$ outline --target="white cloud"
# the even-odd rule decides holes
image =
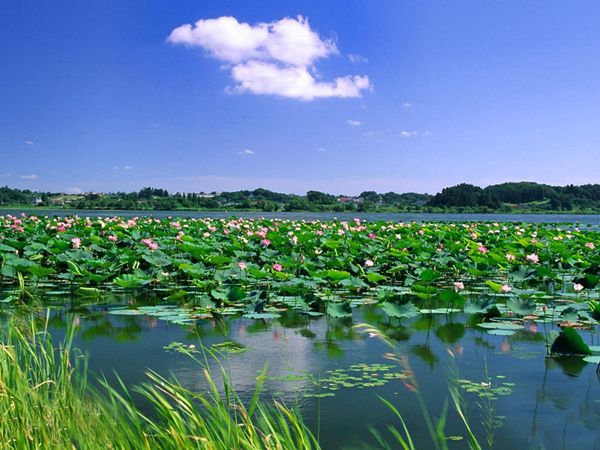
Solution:
[[[30,140],[27,140],[23,142],[26,144],[29,145],[34,145],[34,142]]]
[[[231,90],[237,92],[248,92],[260,95],[273,95],[304,100],[311,100],[315,98],[340,97],[360,97],[362,90],[370,87],[368,77],[360,76],[337,78],[332,82],[319,82],[311,75],[307,67],[286,66],[282,67],[273,63],[258,61],[250,61],[243,64],[236,65],[232,69],[232,77],[239,83]]]
[[[323,153],[328,151],[324,148],[322,147],[321,147],[317,149],[318,152],[322,152]]]
[[[34,174],[29,174],[31,175],[21,175],[20,177],[21,179],[30,180],[35,180],[39,178],[38,175]]]
[[[348,54],[348,58],[353,64],[364,63],[368,63],[369,60],[367,58],[357,54]]]
[[[300,16],[296,19],[286,18],[270,23],[260,23],[254,26],[247,23],[240,23],[236,18],[223,16],[215,19],[199,20],[193,25],[187,24],[174,29],[168,38],[168,42],[194,47],[204,48],[215,58],[228,63],[237,64],[252,60],[275,60],[285,64],[297,66],[309,66],[316,60],[339,52],[333,40],[321,40],[318,34],[311,30],[307,19]]]
[[[114,166],[114,170],[120,170],[127,171],[132,170],[132,166],[126,165],[122,165],[124,166]]]
[[[247,148],[239,152],[238,153],[238,154],[248,156],[254,155],[256,153],[252,150]]]
[[[349,119],[346,121],[348,125],[355,126],[361,126],[362,124],[363,123],[357,120],[351,119]]]
[[[416,131],[408,131],[404,130],[400,132],[400,136],[407,138],[414,137],[418,135],[418,132]]]
[[[404,108],[409,108],[413,107],[413,104],[409,102],[404,102],[403,105]]]
[[[214,58],[231,65],[231,75],[237,84],[229,89],[230,92],[248,92],[260,95],[273,95],[304,100],[331,97],[360,97],[363,90],[370,90],[372,86],[367,76],[349,76],[339,77],[329,82],[317,80],[314,65],[316,61],[339,53],[333,39],[321,39],[318,34],[311,29],[307,19],[299,15],[297,19],[285,18],[278,21],[253,25],[241,23],[234,17],[222,17],[197,21],[194,25],[189,24],[183,25],[173,30],[167,40],[174,44],[203,48]]]
[[[432,135],[431,131],[426,130],[421,132],[415,131],[407,131],[405,130],[400,132],[400,136],[407,138],[415,137],[419,136],[424,137],[428,137]]]

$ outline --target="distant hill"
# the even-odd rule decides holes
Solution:
[[[562,186],[553,186],[531,182],[508,182],[500,184],[491,185],[483,189],[477,186],[466,184],[461,184],[446,188],[431,198],[428,202],[428,206],[437,207],[487,207],[493,209],[499,209],[507,206],[512,208],[541,207],[551,210],[567,211],[575,209],[600,209],[600,184],[590,184],[579,186],[572,185]]]

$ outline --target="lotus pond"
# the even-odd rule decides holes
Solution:
[[[264,382],[263,398],[281,399],[289,406],[297,406],[324,448],[382,448],[390,425],[402,429],[396,415],[381,399],[391,403],[403,417],[417,448],[432,448],[426,417],[435,420],[443,416],[444,405],[456,391],[470,429],[484,448],[600,448],[600,380],[597,369],[600,358],[598,283],[600,279],[600,231],[567,224],[486,223],[404,223],[394,222],[152,218],[7,216],[0,218],[1,308],[3,319],[33,314],[46,321],[52,334],[61,337],[69,325],[77,327],[75,345],[88,353],[90,369],[116,383],[115,370],[128,387],[143,381],[146,368],[176,376],[183,385],[199,392],[208,388],[192,357],[204,358],[208,350],[214,351],[241,396],[251,396],[259,378]],[[465,421],[449,406],[444,431],[448,448],[468,448]],[[208,357],[207,365],[218,364]]]

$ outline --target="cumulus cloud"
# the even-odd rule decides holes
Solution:
[[[314,65],[316,61],[339,53],[334,39],[323,39],[311,29],[307,19],[300,16],[296,19],[286,18],[273,22],[253,25],[239,22],[235,17],[223,17],[199,20],[194,24],[186,24],[174,29],[167,39],[170,43],[205,49],[210,56],[227,64],[236,83],[229,92],[247,92],[259,95],[273,95],[304,100],[327,97],[361,97],[362,91],[372,89],[368,76],[346,76],[336,78],[332,81],[320,81]]]
[[[20,177],[21,179],[30,180],[35,180],[39,178],[38,175],[34,174],[29,174],[31,175],[21,175]]]
[[[362,124],[363,123],[357,120],[351,119],[349,119],[346,121],[348,125],[355,126],[361,126]]]

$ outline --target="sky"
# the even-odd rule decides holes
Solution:
[[[566,2],[562,0],[345,1],[107,0],[93,2],[8,0],[0,8],[0,186],[78,193],[130,191],[149,186],[182,192],[218,191],[263,188],[300,195],[310,189],[351,196],[367,190],[434,193],[447,186],[465,182],[482,186],[507,181],[527,180],[559,185],[600,183],[600,1]]]

